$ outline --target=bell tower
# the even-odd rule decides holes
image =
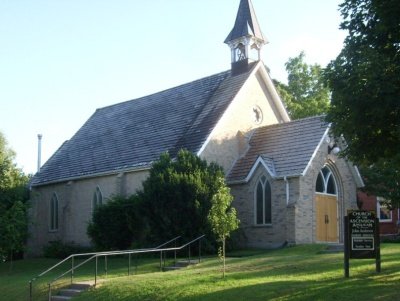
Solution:
[[[267,41],[262,32],[258,23],[251,0],[241,0],[238,11],[235,23],[233,28],[227,37],[224,42],[231,48],[231,64],[232,76],[247,71],[251,63],[261,59],[260,52],[263,45],[267,44]]]

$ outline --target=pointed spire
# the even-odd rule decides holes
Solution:
[[[235,23],[233,28],[227,37],[224,42],[230,47],[231,51],[232,74],[235,75],[247,71],[252,62],[261,60],[261,49],[263,45],[267,43],[267,41],[262,32],[258,23],[251,0],[241,0],[238,11]]]
[[[251,0],[241,0],[238,11],[235,23],[233,29],[227,37],[224,42],[228,44],[232,41],[242,37],[251,36],[255,38],[264,44],[266,44],[267,40],[264,36],[260,28]]]

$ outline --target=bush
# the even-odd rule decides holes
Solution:
[[[380,242],[383,243],[400,243],[400,235],[396,234],[391,234],[393,235],[381,235],[380,238]]]
[[[128,249],[133,244],[137,244],[143,234],[143,224],[141,221],[139,210],[139,200],[136,194],[129,198],[117,197],[112,198],[108,203],[97,207],[94,211],[92,221],[88,224],[87,233],[91,239],[95,247],[100,250],[117,250]]]
[[[48,258],[52,258],[63,259],[69,256],[70,255],[80,253],[86,253],[92,251],[89,247],[85,247],[77,245],[73,242],[66,244],[59,240],[55,241],[53,241],[43,248],[44,256],[44,257]]]

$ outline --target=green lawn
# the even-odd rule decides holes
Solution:
[[[216,300],[220,301],[229,300],[340,300],[400,300],[400,244],[382,244],[382,272],[376,274],[374,260],[350,260],[350,279],[344,279],[343,253],[321,253],[325,246],[317,245],[305,245],[272,251],[245,253],[238,253],[227,259],[227,278],[222,280],[219,258],[207,258],[199,265],[172,272],[140,273],[157,270],[157,260],[152,261],[148,259],[142,266],[139,264],[139,274],[128,277],[114,277],[126,274],[126,261],[118,259],[109,262],[109,274],[107,280],[96,288],[82,294],[73,300],[92,300],[96,301],[123,300]],[[8,274],[6,265],[0,266],[0,289],[4,292],[0,296],[0,300],[26,300],[26,295],[14,295],[20,286],[27,288],[27,279],[41,270],[38,266],[52,263],[48,259],[18,261],[12,274]],[[92,276],[92,267],[88,267],[80,277]]]
[[[20,260],[13,263],[13,268],[10,272],[9,263],[0,263],[0,301],[13,300],[28,300],[28,281],[37,274],[41,272],[46,268],[56,263],[56,260],[46,259],[34,259],[30,260]]]
[[[11,301],[28,300],[29,292],[29,281],[34,277],[55,264],[60,260],[40,258],[42,259],[37,259],[21,260],[14,262],[11,272],[9,263],[0,263],[0,301]],[[107,280],[111,278],[126,276],[128,273],[128,261],[127,257],[120,258],[111,257],[107,262],[107,274],[106,276],[104,258],[99,258],[98,263],[98,270],[99,280]],[[63,264],[47,274],[33,282],[33,300],[47,300],[48,284],[50,281],[71,268],[71,263],[70,261]],[[139,258],[137,269],[135,267],[135,258],[132,256],[131,271],[132,275],[159,271],[159,258]],[[75,281],[90,281],[94,280],[95,268],[95,262],[93,261],[84,265],[75,272],[74,277]],[[53,284],[53,289],[68,285],[71,282],[70,273]],[[75,261],[75,265],[79,264],[79,261]]]

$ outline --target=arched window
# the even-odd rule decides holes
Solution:
[[[272,224],[272,215],[271,188],[270,184],[265,176],[262,176],[257,185],[255,193],[255,223],[259,225]]]
[[[237,48],[236,52],[237,58],[236,56],[236,61],[241,61],[245,59],[246,59],[246,54],[245,45],[244,45],[241,43],[240,43]]]
[[[97,186],[95,191],[93,195],[92,206],[93,211],[97,206],[98,206],[102,205],[103,199],[101,191],[99,187]]]
[[[326,166],[321,169],[321,170],[318,175],[316,183],[316,192],[321,193],[335,195],[337,195],[337,187],[335,179],[333,174],[330,169]]]
[[[56,193],[53,193],[52,197],[50,201],[50,210],[49,219],[50,217],[49,224],[49,230],[52,231],[57,231],[58,229],[58,198]]]

